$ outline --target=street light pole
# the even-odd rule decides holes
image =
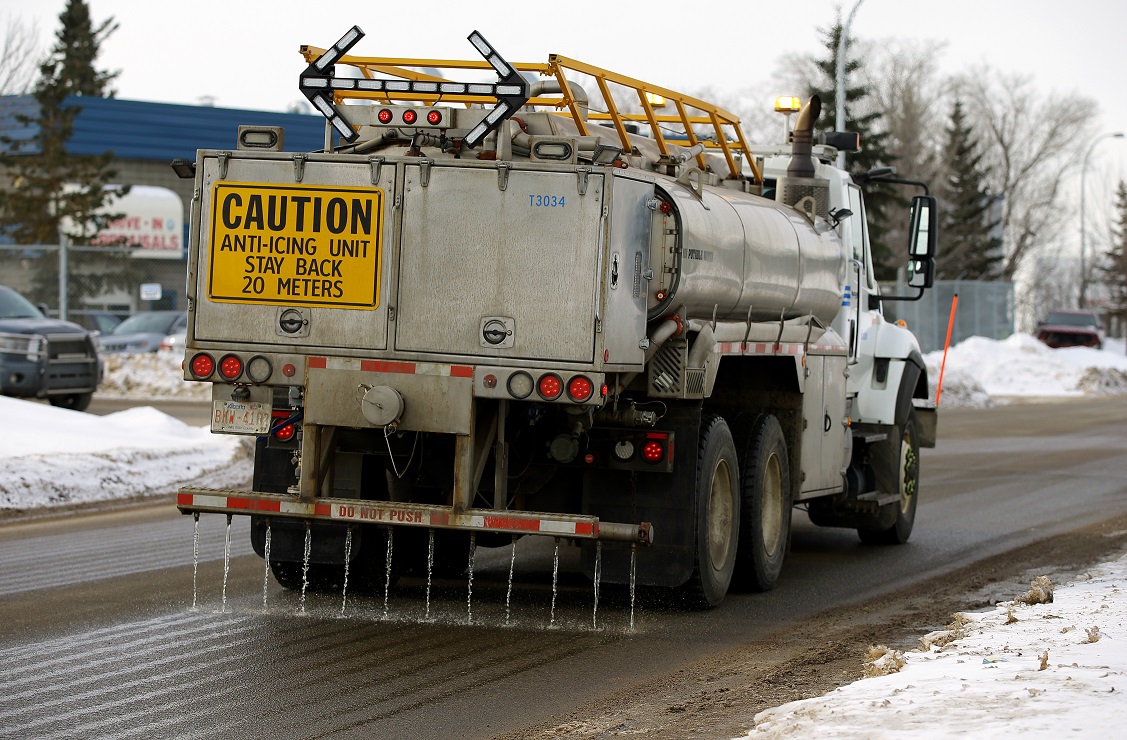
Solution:
[[[1079,307],[1083,309],[1086,305],[1088,277],[1087,272],[1086,245],[1086,220],[1085,197],[1085,184],[1087,167],[1089,158],[1097,144],[1101,141],[1108,138],[1124,138],[1124,132],[1109,132],[1098,136],[1092,141],[1086,152],[1082,162],[1081,177],[1080,210],[1080,234],[1081,238],[1080,255],[1080,276]]]
[[[845,131],[845,60],[848,34],[855,15],[863,0],[857,0],[850,12],[842,28],[837,48],[835,77],[836,83],[836,106],[835,131]],[[837,163],[838,168],[844,169],[845,163],[845,152],[838,152]]]

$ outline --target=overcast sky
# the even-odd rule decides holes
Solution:
[[[837,7],[847,14],[855,0],[735,0],[725,3],[697,3],[660,0],[590,3],[539,3],[432,0],[428,2],[368,2],[198,0],[158,2],[151,0],[88,0],[96,23],[112,15],[121,26],[103,47],[100,65],[122,71],[115,84],[120,98],[193,104],[208,96],[221,107],[281,110],[301,99],[296,82],[304,63],[297,50],[303,43],[327,48],[355,23],[368,34],[353,51],[359,55],[446,58],[477,58],[465,37],[476,28],[510,61],[543,62],[554,52],[674,89],[697,90],[706,85],[731,96],[747,89],[763,90],[766,108],[774,94],[801,92],[771,89],[781,58],[788,53],[821,53],[817,29],[831,24]],[[1127,131],[1127,2],[1120,0],[942,0],[936,3],[863,0],[852,27],[855,38],[874,41],[895,37],[913,40],[926,47],[944,46],[938,57],[943,72],[957,72],[985,62],[1001,70],[1031,74],[1040,91],[1078,92],[1098,100],[1102,111],[1099,132]],[[12,15],[37,23],[46,45],[51,44],[65,0],[0,0],[0,17]],[[1127,139],[1101,142],[1091,163],[1110,161],[1106,182],[1127,177]],[[1089,188],[1098,183],[1089,171]]]

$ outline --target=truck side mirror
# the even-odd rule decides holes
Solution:
[[[933,285],[935,268],[934,263],[937,240],[937,200],[932,196],[914,196],[911,205],[911,224],[909,240],[908,286],[918,288],[929,288]]]

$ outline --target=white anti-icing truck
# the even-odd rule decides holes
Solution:
[[[306,47],[301,89],[328,119],[323,152],[285,153],[280,129],[242,126],[235,151],[200,150],[194,170],[185,379],[213,383],[213,432],[256,436],[253,491],[183,488],[177,501],[181,511],[251,515],[253,544],[285,587],[340,585],[348,556],[350,584],[382,585],[386,574],[429,567],[460,572],[473,545],[502,545],[526,534],[559,538],[581,546],[586,570],[604,581],[673,587],[697,605],[717,605],[732,584],[759,590],[775,585],[787,547],[792,507],[804,507],[815,524],[854,528],[867,543],[903,543],[911,533],[917,501],[918,447],[934,445],[936,417],[918,344],[907,328],[885,320],[869,248],[861,188],[833,162],[850,135],[832,133],[816,142],[817,98],[801,109],[789,145],[752,151],[732,114],[700,100],[555,55],[545,64],[509,64],[476,32],[469,38],[487,62],[440,62],[348,56],[362,34],[356,27],[329,50]],[[936,237],[934,200],[921,195],[913,201],[908,285],[929,287]],[[638,113],[620,112],[614,90],[636,96]],[[453,82],[486,71],[501,81]],[[347,64],[360,75],[335,76]]]

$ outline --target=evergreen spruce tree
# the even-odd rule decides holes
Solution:
[[[1122,332],[1122,327],[1127,326],[1127,183],[1120,181],[1117,189],[1115,209],[1117,216],[1112,235],[1112,242],[1099,269],[1103,276],[1108,292],[1108,314],[1118,318],[1118,325]]]
[[[943,245],[937,264],[937,279],[971,279],[996,278],[1000,276],[1004,258],[1002,241],[997,232],[1000,220],[992,215],[993,197],[985,186],[986,176],[974,132],[963,111],[962,101],[955,99],[946,131],[944,155],[946,174],[940,195],[940,233]]]
[[[62,13],[54,47],[39,68],[39,78],[32,93],[37,113],[15,115],[17,123],[34,134],[30,141],[0,136],[0,164],[4,185],[0,193],[0,231],[15,244],[57,245],[63,237],[71,245],[89,244],[91,238],[117,215],[100,211],[112,198],[126,194],[128,187],[111,187],[117,174],[112,165],[113,154],[79,155],[67,151],[83,97],[113,97],[109,84],[117,74],[97,70],[94,65],[101,45],[117,27],[111,18],[94,28],[85,0],[69,0]],[[133,271],[129,258],[108,250],[101,252],[70,252],[68,303],[76,307],[82,297],[128,281]],[[30,297],[35,301],[53,303],[58,294],[58,261],[51,252],[38,260]]]
[[[862,63],[848,54],[854,47],[852,36],[848,41],[844,70],[845,86],[845,129],[860,134],[861,152],[846,154],[847,167],[851,173],[864,173],[874,167],[894,165],[896,157],[888,150],[889,133],[881,128],[883,113],[872,104],[869,91],[865,86],[849,84]],[[889,219],[907,218],[905,200],[893,185],[873,182],[865,186],[865,200],[869,226],[869,235],[877,280],[894,280],[898,269],[906,262],[906,245],[888,244]],[[822,39],[828,55],[815,61],[822,78],[814,84],[808,93],[820,95],[822,106],[821,128],[832,130],[835,126],[836,98],[836,68],[837,50],[844,29],[839,16],[831,28],[821,30]]]

